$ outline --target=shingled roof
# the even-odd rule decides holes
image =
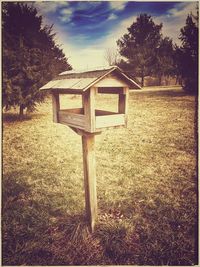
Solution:
[[[107,68],[101,69],[92,70],[80,71],[67,71],[63,72],[51,81],[47,83],[47,84],[40,88],[40,90],[49,90],[58,89],[62,90],[62,89],[66,90],[85,91],[107,76],[109,74],[114,73],[116,74],[124,80],[129,86],[129,88],[134,89],[140,89],[141,87],[130,77],[122,71],[119,67],[115,66],[112,66]]]

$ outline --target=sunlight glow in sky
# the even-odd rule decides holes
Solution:
[[[146,13],[152,16],[155,23],[163,23],[162,31],[163,35],[172,38],[175,43],[179,44],[178,38],[180,34],[180,29],[184,26],[187,15],[191,13],[191,12],[196,13],[196,7],[198,2],[155,2],[111,1],[68,1],[62,2],[58,1],[50,2],[46,1],[44,2],[35,2],[35,6],[44,19],[44,23],[49,25],[54,24],[54,30],[57,34],[56,40],[58,44],[60,44],[70,63],[74,69],[82,69],[107,65],[105,57],[105,50],[109,48],[116,50],[117,48],[116,41],[123,36],[127,32],[127,28],[135,21],[137,16],[142,13]]]

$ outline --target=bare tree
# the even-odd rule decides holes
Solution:
[[[107,48],[105,51],[105,58],[108,63],[110,66],[113,65],[117,65],[117,64],[119,61],[119,56],[120,58],[118,51],[114,48]]]

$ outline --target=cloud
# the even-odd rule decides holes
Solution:
[[[65,8],[63,9],[59,12],[63,15],[71,15],[73,12],[71,9],[67,8],[68,9]]]
[[[34,2],[34,4],[36,8],[40,13],[45,14],[54,13],[60,8],[64,7],[68,7],[69,5],[69,3],[65,1],[66,2],[59,2],[61,1],[55,2],[56,1],[46,2],[41,2],[37,1],[39,2]]]
[[[102,2],[100,1],[78,1],[76,4],[76,9],[79,10],[87,10],[91,8],[97,8],[102,5]]]
[[[110,4],[111,9],[112,9],[116,10],[121,11],[126,7],[127,3],[128,2],[123,1],[125,2],[117,1],[113,1],[109,2]]]
[[[118,18],[118,16],[114,14],[111,14],[108,18],[108,20],[113,20]]]
[[[66,16],[60,16],[58,17],[61,22],[63,23],[67,23],[71,22],[70,17]]]
[[[100,25],[104,23],[108,19],[110,15],[109,4],[106,2],[99,1],[97,2],[92,2],[94,1],[88,2],[89,1],[85,2],[70,2],[70,6],[68,8],[64,8],[59,10],[59,17],[62,22],[67,21],[70,19],[74,24],[74,26],[77,26],[78,31],[89,27],[90,29],[95,28],[100,28]],[[113,16],[110,18],[113,19]]]
[[[64,23],[69,22],[71,21],[71,17],[73,13],[73,10],[69,8],[63,8],[65,9],[61,9],[60,14],[58,18],[59,18],[61,22],[66,22]]]
[[[186,2],[182,3],[179,3],[176,7],[169,10],[168,12],[169,16],[175,17],[173,16],[180,17],[185,16],[185,15],[190,13],[193,12],[191,13],[196,13],[196,8],[197,2],[190,3]]]

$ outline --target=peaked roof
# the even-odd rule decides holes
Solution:
[[[85,91],[98,82],[104,78],[104,77],[113,72],[117,74],[128,84],[130,88],[135,89],[140,89],[141,87],[130,77],[122,71],[119,67],[115,66],[112,66],[107,68],[101,69],[92,70],[80,71],[67,71],[63,72],[51,81],[46,84],[42,87],[41,86],[40,90],[47,90],[58,89],[62,90],[62,89],[66,91],[67,89],[71,91],[81,91],[79,92]]]

